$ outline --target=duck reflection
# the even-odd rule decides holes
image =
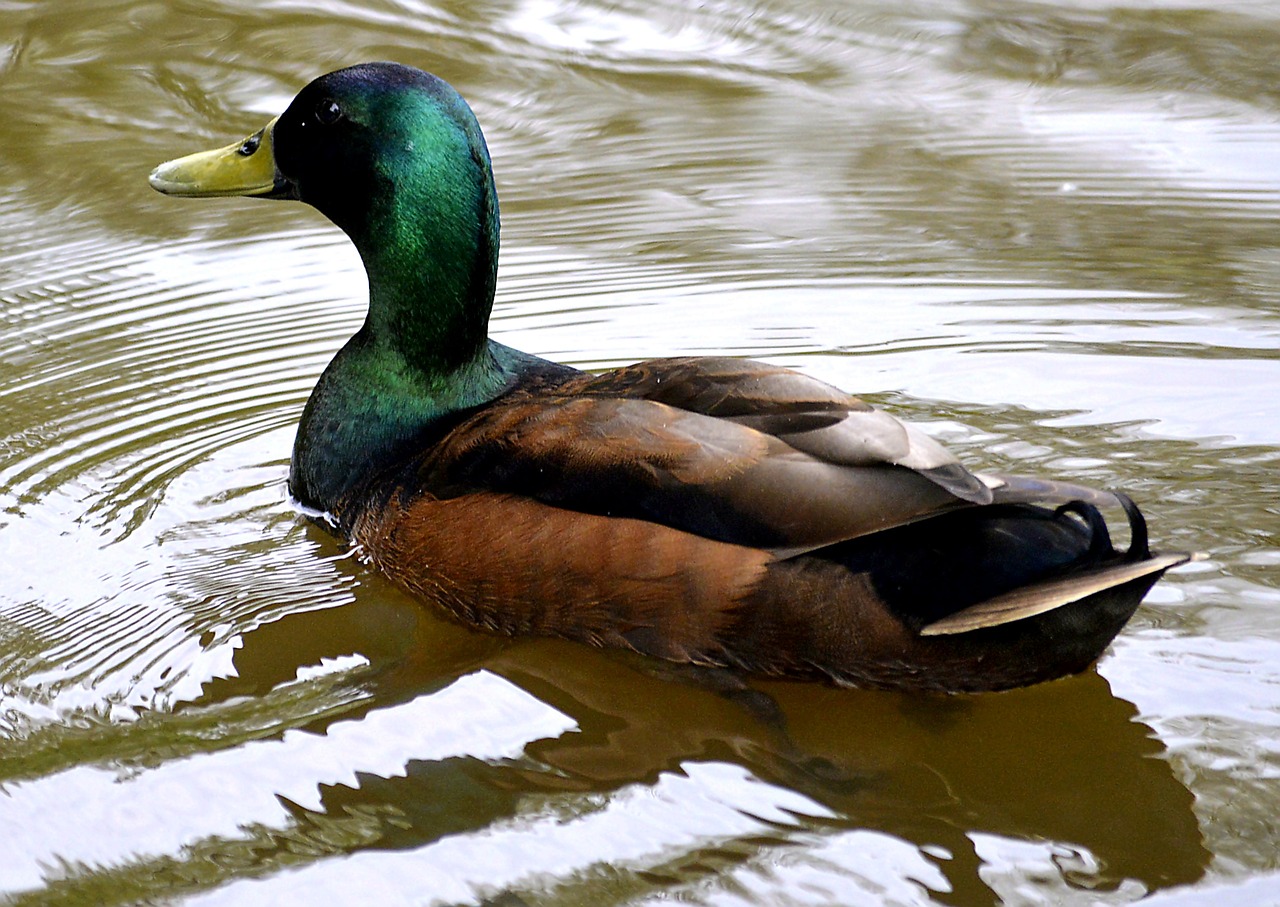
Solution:
[[[1039,841],[1056,841],[1087,850],[1103,865],[1086,883],[1103,889],[1134,878],[1149,890],[1198,880],[1209,863],[1188,789],[1178,781],[1153,730],[1138,721],[1135,706],[1113,694],[1107,681],[1095,672],[1024,690],[972,697],[929,697],[848,690],[798,683],[754,684],[777,704],[781,724],[716,693],[655,678],[629,660],[589,656],[555,644],[508,649],[488,665],[578,721],[584,733],[536,743],[530,748],[537,758],[586,785],[607,786],[650,777],[690,759],[715,758],[736,760],[762,780],[801,792],[840,816],[839,825],[878,829],[922,845],[939,845],[954,857],[942,865],[961,903],[967,890],[979,885],[971,835],[985,833]]]
[[[976,696],[937,697],[848,690],[801,683],[759,682],[744,688],[673,673],[651,660],[550,640],[505,641],[454,626],[346,560],[338,567],[361,575],[355,602],[345,607],[289,615],[248,633],[235,661],[240,676],[209,686],[209,697],[252,694],[295,678],[300,666],[353,653],[368,659],[370,697],[308,726],[314,732],[436,691],[481,668],[500,676],[576,722],[577,731],[531,742],[519,760],[465,758],[411,760],[395,778],[359,774],[357,785],[322,785],[319,811],[291,805],[299,831],[309,828],[338,851],[422,848],[452,835],[479,833],[510,822],[535,801],[610,795],[701,763],[736,764],[758,780],[802,796],[821,808],[795,820],[810,830],[874,829],[936,854],[955,903],[991,903],[997,895],[981,880],[975,835],[1050,842],[1086,852],[1097,862],[1084,873],[1063,871],[1066,882],[1104,890],[1134,879],[1149,891],[1196,880],[1208,864],[1189,790],[1179,782],[1153,733],[1096,672],[1024,690]],[[276,840],[254,849],[258,868],[277,863],[286,844]],[[334,822],[356,822],[364,830],[343,844]],[[787,832],[761,836],[759,847],[774,846]]]

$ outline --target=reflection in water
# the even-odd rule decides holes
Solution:
[[[863,847],[890,848],[889,866],[962,903],[984,901],[976,871],[981,850],[1014,840],[1059,841],[1045,850],[1070,884],[1105,890],[1135,880],[1150,889],[1197,879],[1207,865],[1188,791],[1173,776],[1149,730],[1097,675],[1000,696],[927,698],[842,691],[801,684],[768,684],[782,720],[772,723],[709,689],[652,675],[650,663],[548,640],[499,644],[438,622],[385,589],[376,600],[333,610],[296,613],[247,634],[236,658],[240,676],[199,707],[224,730],[157,763],[149,750],[122,786],[97,769],[76,769],[10,788],[16,816],[50,803],[39,789],[52,783],[93,807],[54,807],[36,822],[56,843],[64,821],[83,829],[81,855],[59,844],[61,857],[81,865],[52,890],[70,900],[108,883],[141,898],[174,891],[194,892],[291,868],[273,884],[250,883],[255,903],[305,893],[383,891],[402,898],[412,878],[432,878],[434,891],[459,900],[504,887],[539,900],[562,888],[591,903],[618,884],[640,895],[752,877],[762,893],[786,891],[798,859],[811,883],[837,893],[851,881],[832,857],[858,829],[879,829]],[[444,670],[440,660],[458,656],[440,643],[462,633],[490,648]],[[306,725],[279,735],[288,698],[305,698]],[[165,810],[136,828],[117,819],[153,802]],[[326,858],[370,849],[370,857],[329,868]],[[407,866],[372,854],[411,850]],[[214,899],[235,904],[244,892],[234,885]],[[165,816],[188,815],[175,839]],[[317,660],[330,666],[329,684],[322,673],[302,670]]]
[[[1277,16],[1250,3],[1132,9],[1097,3],[653,3],[574,0],[290,4],[217,0],[194,10],[136,0],[11,4],[0,16],[0,110],[6,125],[0,186],[0,654],[0,896],[18,903],[289,902],[652,903],[663,897],[713,904],[1128,903],[1148,891],[1254,901],[1280,868],[1273,817],[1280,808],[1277,539],[1280,295]],[[154,162],[245,134],[320,71],[386,57],[445,74],[472,102],[491,142],[503,206],[504,246],[495,328],[512,345],[585,367],[686,352],[749,355],[797,366],[915,419],[975,464],[1125,488],[1148,508],[1158,543],[1212,555],[1157,589],[1095,674],[1002,696],[932,699],[766,683],[752,699],[631,659],[552,642],[499,641],[447,623],[391,589],[288,507],[282,482],[296,418],[319,369],[362,318],[363,277],[354,254],[317,216],[296,206],[236,202],[195,208],[152,197],[144,176]]]

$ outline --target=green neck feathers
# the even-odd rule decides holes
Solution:
[[[294,451],[289,487],[303,504],[334,512],[345,497],[377,468],[391,464],[440,417],[491,400],[507,388],[530,358],[487,340],[487,325],[494,294],[499,235],[498,208],[487,148],[471,111],[451,87],[429,75],[391,64],[375,64],[332,73],[305,88],[273,127],[277,172],[293,184],[297,197],[317,207],[347,233],[360,253],[369,277],[369,309],[366,321],[325,370],[303,413]]]

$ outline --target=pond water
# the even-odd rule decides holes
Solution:
[[[212,0],[11,0],[0,5],[0,842],[0,903],[645,905],[667,900],[709,905],[1280,904],[1280,6],[1274,3],[717,0],[693,8],[674,0]],[[637,659],[549,641],[502,641],[458,627],[397,592],[294,510],[283,487],[294,426],[316,375],[363,317],[364,277],[343,236],[300,204],[161,198],[145,182],[155,163],[254,132],[314,75],[366,59],[395,59],[440,73],[468,97],[489,137],[503,207],[504,243],[494,334],[510,345],[586,368],[686,352],[752,356],[803,369],[920,423],[974,465],[1125,489],[1145,506],[1157,545],[1209,554],[1161,582],[1095,671],[1027,690],[987,696],[924,697],[764,682],[786,725]]]

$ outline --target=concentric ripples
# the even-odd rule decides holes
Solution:
[[[1128,903],[1142,896],[1275,899],[1280,757],[1280,585],[1277,581],[1280,348],[1279,19],[1254,3],[1132,9],[1100,3],[656,3],[558,0],[177,3],[10,3],[0,14],[0,107],[7,133],[0,160],[0,702],[0,901],[19,903],[559,903],[850,904]],[[754,356],[796,366],[913,418],[973,463],[1126,489],[1142,502],[1160,546],[1206,551],[1210,558],[1161,583],[1095,674],[997,697],[929,700],[769,683],[770,705],[693,686],[649,663],[544,641],[505,643],[447,624],[390,588],[288,503],[284,482],[295,422],[316,375],[361,319],[365,283],[355,254],[334,230],[300,206],[242,201],[182,202],[151,195],[144,176],[157,161],[254,131],[319,71],[378,57],[400,59],[446,75],[474,105],[489,138],[502,200],[504,247],[493,331],[513,346],[587,368],[685,352]]]
[[[109,490],[94,508],[159,498],[165,479],[179,475],[207,453],[292,423],[332,340],[346,325],[335,325],[318,296],[332,276],[315,273],[313,289],[304,274],[287,274],[298,296],[286,310],[265,305],[251,286],[256,255],[275,262],[308,237],[298,236],[237,245],[248,254],[234,264],[236,278],[228,282],[216,276],[237,253],[224,245],[164,246],[105,263],[80,262],[84,286],[61,293],[62,304],[26,328],[27,312],[8,336],[3,354],[19,361],[39,349],[39,358],[6,391],[47,416],[39,428],[41,450],[7,464],[0,479],[15,501],[34,500],[53,489],[67,486],[79,472],[104,466],[110,471],[98,478]],[[46,297],[52,292],[48,283],[38,287],[20,287],[7,296],[20,311],[26,299]],[[266,287],[280,278],[274,268],[260,267]],[[145,441],[166,434],[159,451]],[[146,451],[145,463],[132,462],[137,451]]]
[[[330,587],[308,592],[297,576],[273,585],[273,571],[286,567],[299,551],[264,543],[264,533],[283,543],[298,530],[285,500],[282,469],[299,409],[336,338],[351,330],[350,295],[359,296],[361,279],[348,261],[356,292],[341,283],[330,236],[297,232],[248,243],[197,241],[142,246],[87,238],[65,245],[47,270],[32,266],[35,254],[13,256],[5,264],[35,277],[5,287],[4,401],[11,410],[0,477],[6,516],[0,539],[8,569],[7,616],[22,628],[15,649],[0,656],[19,671],[5,686],[5,725],[17,737],[58,716],[116,720],[199,696],[204,681],[230,672],[239,632],[275,598],[295,608],[342,602]],[[285,279],[292,289],[288,305],[263,303],[260,289]],[[291,255],[300,266],[279,268]],[[56,245],[56,235],[32,239]]]

